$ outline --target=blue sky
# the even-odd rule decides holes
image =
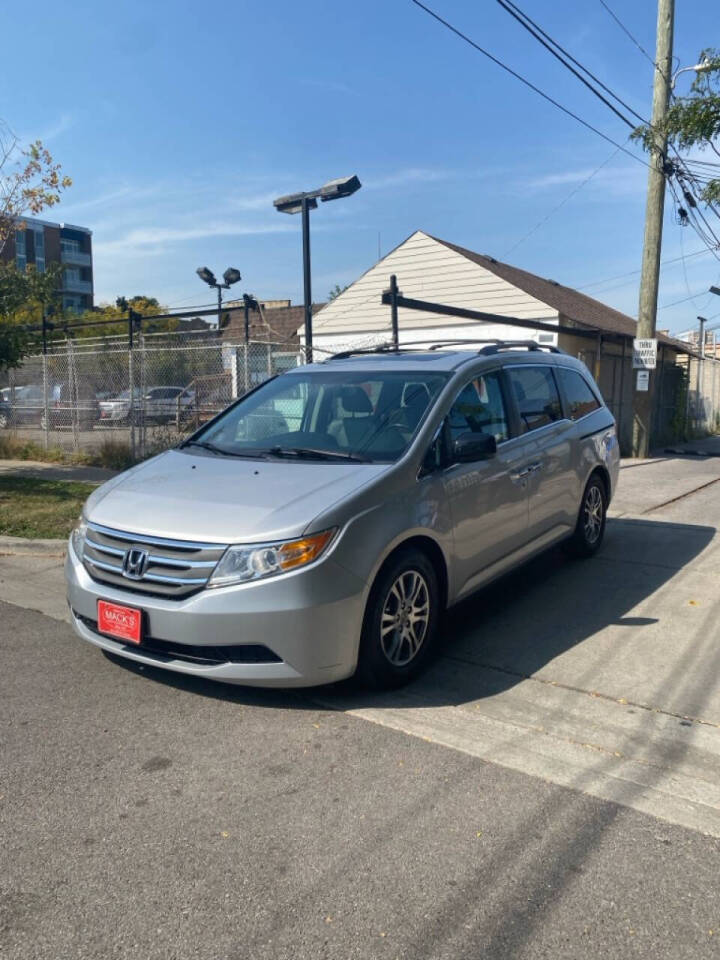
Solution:
[[[646,168],[605,142],[556,110],[441,27],[408,0],[226,2],[174,0],[52,3],[38,0],[13,7],[13,45],[3,51],[0,115],[23,139],[42,137],[75,184],[49,218],[86,225],[94,231],[97,301],[144,292],[172,306],[196,305],[211,299],[193,271],[205,263],[218,274],[231,264],[244,274],[238,288],[260,296],[302,298],[299,220],[275,213],[272,198],[356,172],[364,186],[353,198],[322,206],[312,217],[314,299],[325,299],[331,287],[354,279],[383,253],[418,228],[573,286],[634,315],[637,307],[637,275],[609,281],[640,266]],[[650,109],[652,68],[596,0],[523,0],[523,9],[643,115]],[[626,128],[523,31],[493,0],[429,0],[428,5],[614,139],[624,141]],[[720,280],[720,264],[708,253],[663,268],[660,305],[695,296],[658,312],[658,326],[679,330],[695,324],[696,314],[717,315],[720,300],[701,291]],[[701,47],[718,44],[716,0],[682,0],[676,15],[675,51],[681,64],[694,63]],[[610,1],[645,49],[655,51],[655,0]],[[668,204],[663,256],[666,260],[704,249],[693,230],[677,227]],[[528,233],[606,160],[605,167],[525,240]]]

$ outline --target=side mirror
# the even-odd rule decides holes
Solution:
[[[491,434],[466,432],[460,435],[455,441],[453,447],[453,462],[473,462],[488,459],[497,453],[497,446],[495,437]]]

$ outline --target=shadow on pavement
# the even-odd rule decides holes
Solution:
[[[550,661],[612,624],[627,628],[628,643],[640,628],[657,622],[654,618],[627,615],[639,604],[653,594],[708,546],[717,531],[714,527],[632,519],[609,519],[606,541],[600,553],[593,560],[572,561],[559,549],[550,550],[451,609],[444,619],[438,648],[439,656],[422,677],[404,691],[377,693],[360,690],[353,681],[307,690],[277,690],[247,687],[204,680],[136,663],[106,653],[118,666],[158,682],[202,696],[261,707],[317,710],[317,701],[331,701],[336,708],[456,705],[501,693],[544,668]]]
[[[553,550],[490,586],[449,613],[444,626],[440,659],[406,693],[358,694],[349,683],[303,693],[258,690],[207,683],[146,668],[146,675],[192,692],[259,706],[318,709],[312,699],[331,699],[335,706],[427,706],[461,703],[503,691],[610,624],[627,628],[628,637],[657,621],[652,617],[636,617],[628,612],[657,591],[704,550],[717,532],[713,527],[623,519],[610,522],[606,546],[594,561],[574,562]],[[627,814],[624,806],[580,796],[591,780],[604,772],[611,776],[618,760],[600,755],[591,771],[579,771],[570,791],[550,789],[536,802],[529,795],[525,809],[507,827],[503,841],[488,854],[478,853],[477,864],[462,880],[441,893],[418,922],[409,943],[422,958],[445,955],[450,944],[456,956],[481,955],[500,960],[513,960],[524,953],[584,872],[592,875],[595,856],[613,825]],[[679,687],[701,704],[716,680],[718,660],[711,611],[693,638],[689,637],[679,672],[670,672],[662,679],[661,694]],[[311,909],[329,881],[326,875],[308,883],[295,909]],[[626,805],[662,778],[665,770],[649,766],[646,786],[627,781]],[[663,745],[663,768],[681,763],[689,746],[678,740]],[[586,931],[601,921],[620,929],[621,920],[604,916],[585,916]],[[413,822],[412,810],[404,810],[402,823],[388,823],[385,829],[402,829]],[[430,777],[425,804],[435,802],[437,788]],[[447,664],[451,661],[460,665],[448,686]],[[653,737],[652,715],[647,713],[647,736]],[[549,828],[560,820],[564,826],[561,832]],[[349,856],[338,869],[351,869]],[[694,669],[698,663],[708,664],[705,672]],[[664,833],[648,818],[649,829]],[[280,928],[288,918],[277,916]]]
[[[631,644],[643,627],[659,622],[653,616],[635,616],[630,612],[654,594],[705,549],[716,534],[715,527],[633,519],[609,519],[606,542],[596,558],[580,561],[569,559],[560,548],[548,551],[449,610],[441,632],[438,658],[420,679],[404,690],[377,694],[354,692],[351,707],[411,707],[457,705],[497,695],[541,671],[551,661],[609,626],[627,627],[624,642]],[[582,676],[579,681],[592,683],[592,676]]]

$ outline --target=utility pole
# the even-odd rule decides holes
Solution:
[[[655,339],[666,175],[667,136],[661,132],[668,110],[671,88],[674,15],[674,0],[658,0],[657,36],[653,94],[652,123],[653,150],[650,156],[646,205],[646,211],[637,331],[637,339]],[[651,369],[647,391],[639,391],[635,383],[633,395],[633,430],[632,451],[633,457],[644,458],[648,456],[652,420],[655,372]]]

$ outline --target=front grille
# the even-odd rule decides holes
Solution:
[[[161,663],[173,660],[181,660],[201,665],[281,663],[281,658],[268,648],[259,644],[213,645],[212,646],[185,644],[148,637],[144,637],[141,644],[124,644],[125,648],[153,658]],[[98,629],[98,625],[96,620],[81,615],[73,609],[74,617],[99,636],[106,637]],[[118,643],[123,643],[116,638],[108,637]]]
[[[88,522],[83,561],[88,574],[96,581],[119,589],[171,599],[183,599],[203,589],[227,545],[168,539],[115,530],[93,523]],[[124,559],[128,549],[137,548],[147,551],[146,569],[140,579],[130,578],[123,573]]]

